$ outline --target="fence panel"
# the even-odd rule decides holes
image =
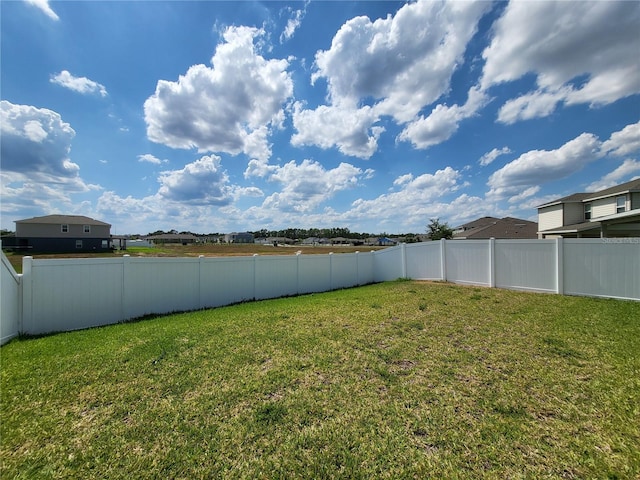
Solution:
[[[122,284],[123,274],[121,259],[97,259],[26,260],[31,262],[30,269],[24,270],[23,280],[30,285],[28,313],[23,319],[23,334],[39,334],[57,331],[73,330],[116,323],[122,319]]]
[[[19,334],[19,319],[21,318],[22,304],[21,287],[20,282],[22,278],[16,273],[5,254],[1,251],[0,274],[0,346]]]
[[[327,291],[331,289],[331,278],[330,263],[331,259],[329,255],[321,255],[314,254],[310,255],[298,255],[298,293],[304,294],[307,293]]]
[[[453,240],[445,242],[446,254],[446,280],[457,283],[483,285],[490,286],[490,240]]]
[[[191,310],[199,308],[200,287],[199,282],[199,258],[157,258],[152,261],[142,258],[124,257],[124,319],[136,318],[148,314],[157,314]]]
[[[358,285],[357,258],[357,254],[353,253],[347,254],[331,255],[331,289],[347,288]]]
[[[375,282],[374,281],[374,260],[375,256],[373,251],[368,252],[362,252],[358,253],[357,259],[358,277],[358,285],[363,285]]]
[[[441,242],[435,242],[430,242],[411,244],[406,244],[406,269],[408,278],[424,280],[442,280],[441,255]]]
[[[255,299],[261,299],[276,298],[284,296],[293,295],[297,294],[297,256],[293,255],[283,256],[255,256],[255,282],[256,288]]]
[[[640,238],[618,238],[616,239],[564,239],[564,293],[572,295],[582,295],[640,300]]]
[[[556,292],[556,240],[495,240],[494,258],[495,286],[501,288],[509,288],[523,290],[531,290],[545,292]]]
[[[228,305],[254,299],[255,295],[254,257],[203,258],[200,261],[200,308],[207,308]]]
[[[396,246],[383,249],[375,252],[374,263],[374,281],[379,282],[395,280],[403,276],[402,255],[401,246]]]

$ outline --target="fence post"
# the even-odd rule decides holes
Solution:
[[[121,304],[122,308],[121,317],[121,321],[127,320],[131,318],[131,311],[128,299],[128,295],[127,293],[129,289],[128,286],[129,268],[130,254],[126,254],[122,256],[122,285]]]
[[[22,300],[22,313],[18,319],[18,334],[30,333],[25,331],[25,325],[30,326],[32,325],[33,317],[33,285],[32,268],[33,256],[25,256],[22,260],[22,276],[21,280]]]
[[[405,243],[401,243],[400,248],[401,246],[401,252],[402,272],[402,278],[405,279],[407,278],[407,270],[406,249],[406,245]]]
[[[198,266],[198,271],[199,275],[198,280],[198,291],[199,289],[198,305],[199,309],[204,309],[203,300],[203,274],[202,269],[203,271],[203,263],[204,255],[199,255],[198,257],[199,261]]]
[[[357,251],[355,252],[356,264],[356,285],[358,286],[360,285],[359,266],[359,251]]]
[[[443,281],[447,281],[446,268],[446,239],[442,238],[440,241],[441,266],[441,280]]]
[[[564,265],[563,256],[563,238],[561,237],[556,239],[556,293],[561,295],[564,294],[564,273],[563,269]]]
[[[496,285],[495,272],[495,238],[491,237],[489,240],[489,286],[494,289]]]
[[[300,264],[299,266],[300,260],[300,256],[302,252],[297,250],[296,255],[296,294],[300,295]]]
[[[333,273],[332,264],[333,252],[330,252],[329,255],[329,291],[332,291],[333,289]]]
[[[253,301],[257,300],[257,290],[256,292],[257,284],[257,278],[256,280],[257,272],[257,260],[258,254],[256,253],[254,254],[253,255]]]

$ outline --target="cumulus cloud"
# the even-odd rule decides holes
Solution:
[[[491,190],[486,195],[490,198],[498,199],[511,197],[520,194],[524,190],[554,180],[564,178],[580,170],[586,165],[602,156],[600,152],[601,143],[594,134],[585,133],[566,143],[556,150],[534,150],[524,153],[516,159],[493,173],[489,178],[488,184]]]
[[[59,20],[58,16],[49,5],[49,0],[24,0],[28,3],[40,9],[44,13],[51,19],[55,21]]]
[[[637,56],[639,45],[637,30],[640,22],[640,7],[637,2],[612,1],[608,2],[578,2],[546,1],[542,2],[510,2],[501,18],[495,24],[495,34],[490,45],[483,52],[485,63],[481,83],[483,90],[504,82],[511,82],[533,72],[538,88],[505,104],[499,112],[499,121],[506,123],[549,115],[562,103],[568,105],[586,103],[593,106],[604,105],[640,92],[640,64],[628,60]]]
[[[280,124],[282,117],[282,106],[293,93],[292,79],[287,70],[289,61],[281,59],[266,60],[257,50],[254,40],[264,34],[264,30],[247,27],[228,27],[223,34],[224,42],[218,46],[211,60],[212,67],[194,65],[175,82],[160,80],[153,95],[146,100],[144,106],[147,134],[150,140],[175,148],[195,148],[200,152],[225,152],[233,155],[243,153],[256,158],[266,159],[271,152],[268,142],[269,128]]]
[[[495,148],[483,155],[479,160],[480,166],[486,166],[490,164],[498,157],[502,155],[509,154],[513,152],[506,146],[500,149]]]
[[[50,110],[27,105],[17,105],[4,100],[0,102],[1,117],[0,121],[2,136],[1,148],[2,168],[4,172],[13,172],[42,178],[46,176],[69,179],[78,177],[79,166],[71,161],[69,155],[75,132],[68,123],[64,122],[58,113]]]
[[[442,198],[461,188],[459,181],[461,177],[460,172],[450,167],[446,167],[431,174],[423,174],[415,177],[411,174],[402,175],[393,182],[397,190],[381,195],[377,198],[368,200],[358,198],[352,205],[348,215],[353,218],[375,218],[382,222],[391,219],[397,222],[399,213],[402,212],[403,222],[408,225],[413,225],[440,212],[449,211],[449,207],[444,206],[449,202],[443,202]]]
[[[638,178],[638,174],[633,178],[631,178],[633,174],[637,172],[640,173],[640,161],[632,159],[626,159],[620,166],[597,181],[590,184],[586,189],[587,192],[593,192],[609,188],[618,184]]]
[[[71,90],[81,94],[98,94],[103,97],[108,95],[106,88],[102,85],[85,77],[76,77],[66,70],[64,70],[59,73],[50,77],[50,82]]]
[[[71,195],[99,189],[97,185],[87,184],[80,176],[80,166],[70,160],[71,142],[76,132],[54,111],[27,105],[17,105],[4,100],[0,102],[0,156],[2,160],[2,168],[0,172],[0,184],[2,188],[2,214],[33,215],[43,212],[54,212],[60,209],[73,213],[78,211],[78,204],[72,200]]]
[[[616,156],[623,156],[631,154],[640,150],[640,122],[628,125],[620,131],[613,133],[607,141],[603,142],[602,149],[605,153]]]
[[[194,162],[188,164],[182,169],[165,171],[161,173],[158,179],[161,185],[157,193],[162,197],[174,201],[194,204],[207,205],[228,205],[231,201],[231,191],[227,174],[220,167],[220,157],[212,155],[202,157]]]
[[[462,62],[467,43],[475,33],[479,19],[491,6],[485,2],[441,2],[422,1],[404,5],[396,14],[373,22],[364,16],[354,18],[345,23],[333,38],[330,49],[317,52],[315,58],[316,69],[312,76],[312,83],[326,78],[330,104],[311,110],[298,109],[294,114],[294,125],[297,131],[292,140],[294,144],[317,145],[323,148],[338,147],[343,154],[368,159],[377,149],[377,137],[383,132],[382,127],[373,127],[383,114],[391,116],[400,124],[415,121],[403,134],[402,139],[426,146],[450,137],[458,125],[451,118],[459,120],[472,114],[470,104],[443,112],[443,105],[431,119],[415,118],[424,107],[431,104],[449,91],[452,74]],[[435,124],[440,120],[447,123],[442,126]],[[347,128],[335,128],[336,123]],[[473,95],[472,103],[479,98]]]
[[[327,169],[319,163],[305,158],[299,165],[294,160],[274,169],[268,179],[273,182],[279,182],[282,186],[281,191],[274,193],[266,198],[263,204],[264,208],[283,211],[310,212],[322,203],[331,198],[338,192],[357,186],[364,173],[361,169],[347,163],[341,163],[337,168]]]
[[[373,108],[366,106],[360,108],[321,106],[314,110],[304,110],[299,102],[295,103],[293,115],[293,123],[297,132],[290,138],[293,146],[314,145],[326,150],[335,146],[344,154],[365,159],[369,158],[376,152],[378,139],[385,128],[371,125],[378,120]]]
[[[479,109],[488,101],[488,97],[477,89],[473,87],[469,92],[468,101],[462,106],[456,105],[448,106],[440,104],[436,106],[428,117],[421,116],[416,120],[408,124],[398,137],[399,141],[409,141],[413,144],[415,148],[424,149],[441,143],[449,139],[457,130],[460,122],[465,119],[474,116]]]

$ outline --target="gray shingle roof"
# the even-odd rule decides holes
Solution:
[[[60,224],[83,225],[110,226],[110,224],[84,216],[76,215],[61,215],[50,215],[15,221],[16,224],[20,223],[29,224]]]

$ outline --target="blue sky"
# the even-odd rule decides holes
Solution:
[[[32,0],[1,2],[1,98],[2,102],[1,227],[14,230],[16,220],[54,213],[86,215],[112,224],[112,234],[139,233],[175,229],[200,233],[289,228],[348,228],[354,232],[424,233],[429,220],[436,217],[455,226],[485,215],[536,219],[537,205],[574,192],[597,190],[640,177],[640,2],[319,2],[108,1],[65,2]]]

